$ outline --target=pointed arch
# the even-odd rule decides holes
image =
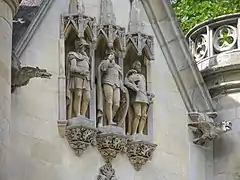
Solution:
[[[108,43],[108,37],[104,30],[102,29],[101,28],[98,32],[97,37],[97,42],[100,36],[103,36],[106,40]]]
[[[93,40],[93,34],[89,26],[86,26],[85,30],[84,28],[84,36],[85,40],[89,41],[87,42],[92,42]]]
[[[129,40],[126,47],[126,55],[131,49],[131,51],[135,51],[136,54],[138,54],[138,51],[134,42],[130,40]]]
[[[119,37],[116,37],[113,42],[113,45],[116,50],[118,50],[123,51],[124,47],[123,49],[123,44]]]
[[[147,44],[145,44],[142,49],[141,51],[143,56],[146,56],[147,59],[152,60],[154,59],[153,55],[151,51],[151,50]]]
[[[77,35],[78,30],[77,25],[73,22],[75,21],[70,21],[72,20],[68,21],[66,26],[64,30],[64,36],[67,38],[71,33],[72,32],[76,33]]]

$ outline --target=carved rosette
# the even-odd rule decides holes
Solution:
[[[111,162],[119,153],[124,152],[125,152],[125,148],[127,144],[128,140],[129,139],[125,136],[117,134],[111,133],[104,133],[97,135],[96,139],[97,147],[100,153],[105,160],[107,162]]]
[[[81,125],[74,125],[76,126],[71,126],[67,127],[66,132],[66,137],[68,141],[70,146],[75,152],[77,156],[80,156],[90,145],[94,145],[96,136],[97,134],[97,130],[93,128],[87,127],[85,127]]]
[[[117,180],[117,178],[115,176],[115,171],[112,167],[111,163],[106,163],[105,165],[100,168],[99,173],[97,180]]]
[[[149,161],[151,160],[153,153],[157,146],[156,144],[148,143],[150,142],[138,141],[129,141],[127,145],[127,155],[131,163],[134,167],[136,171],[140,171],[142,167],[143,166]]]
[[[154,43],[153,36],[148,35],[141,33],[135,33],[131,34],[127,34],[127,45],[129,45],[129,43],[132,43],[135,48],[136,48],[138,55],[142,55],[143,49],[146,48],[146,50],[147,50],[150,57],[149,57],[152,61],[154,58]]]

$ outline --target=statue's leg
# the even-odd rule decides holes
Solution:
[[[86,114],[88,107],[91,97],[90,92],[89,90],[83,90],[82,106],[81,109],[81,115],[86,116]]]
[[[139,125],[139,133],[142,134],[143,134],[144,128],[146,124],[147,116],[148,104],[144,103],[142,103],[141,106],[141,117]]]
[[[138,127],[140,118],[141,118],[141,103],[136,102],[136,103],[133,104],[134,114],[135,117],[134,118],[132,130],[132,134],[136,134],[137,132]]]
[[[132,134],[132,128],[133,122],[134,114],[133,110],[132,105],[131,105],[128,110],[127,117],[127,126],[128,124],[127,129],[127,134],[130,135]]]
[[[75,114],[77,117],[80,116],[81,101],[82,97],[82,90],[78,88],[76,90],[75,88],[74,95],[74,110]]]
[[[113,117],[114,117],[117,111],[120,106],[120,88],[116,88],[114,91],[113,98]]]
[[[105,113],[108,121],[108,125],[113,124],[114,124],[112,120],[112,113],[113,97],[113,87],[111,85],[105,84],[104,83],[103,87],[105,99]]]

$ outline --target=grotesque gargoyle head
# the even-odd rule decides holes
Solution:
[[[221,130],[224,132],[227,132],[232,130],[232,125],[231,121],[224,121],[220,123]]]
[[[35,76],[36,77],[44,78],[49,79],[51,78],[52,74],[49,73],[49,71],[48,73],[46,69],[41,69],[38,67],[36,67]]]

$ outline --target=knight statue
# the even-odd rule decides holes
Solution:
[[[128,108],[127,104],[128,100],[127,90],[123,85],[123,75],[121,67],[115,62],[115,52],[111,49],[108,54],[106,59],[102,60],[98,68],[98,79],[97,83],[98,93],[97,97],[98,99],[98,103],[97,107],[98,111],[97,117],[99,126],[105,125],[105,124],[110,125],[115,125],[122,126],[122,124],[127,113],[127,108]],[[104,125],[103,118],[105,116],[107,120],[107,124],[106,122]]]
[[[147,121],[149,105],[152,103],[154,96],[152,93],[147,93],[147,88],[145,76],[141,73],[141,62],[137,60],[133,64],[133,68],[128,71],[125,78],[125,86],[128,87],[131,98],[128,115],[128,120],[127,133],[130,134],[136,134],[138,133],[142,135]]]
[[[91,89],[90,78],[91,80],[90,73],[90,60],[86,52],[85,53],[85,48],[89,45],[84,39],[80,39],[75,41],[75,45],[76,51],[72,51],[68,53],[67,60],[69,64],[68,69],[68,82],[67,80],[68,91],[67,95],[68,119],[73,118],[71,117],[85,116],[89,105],[90,99],[90,93]]]

